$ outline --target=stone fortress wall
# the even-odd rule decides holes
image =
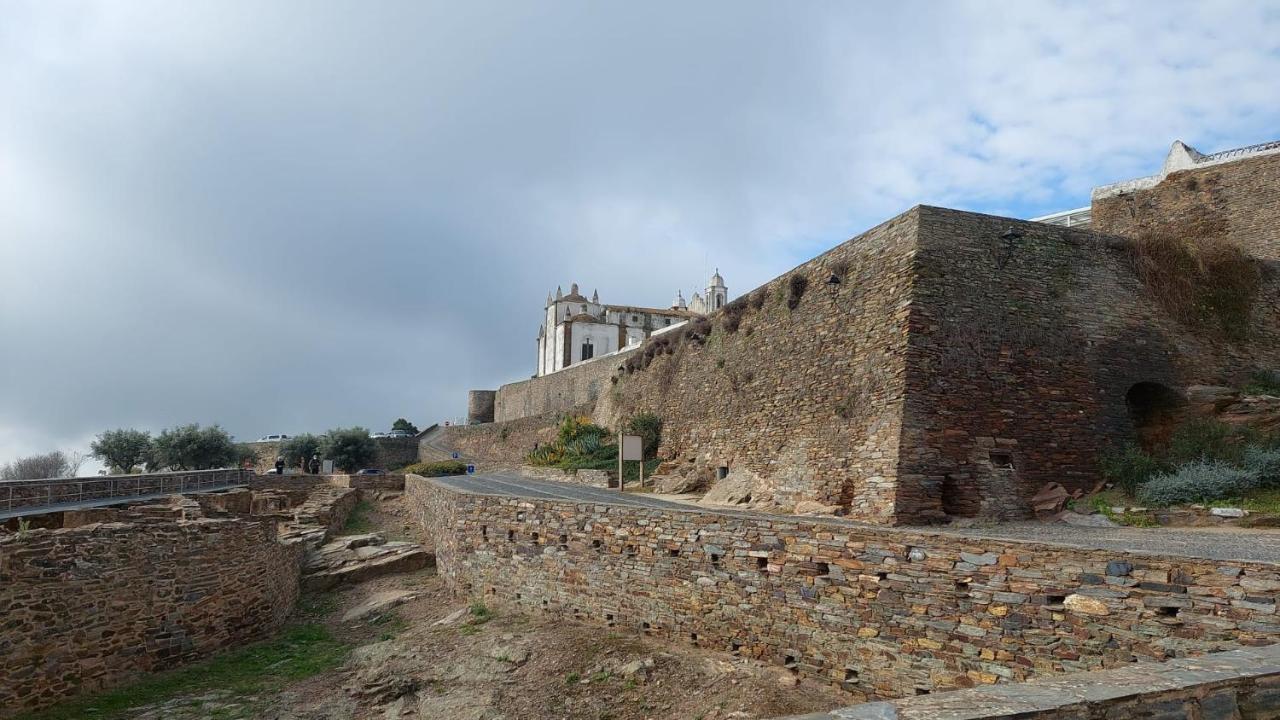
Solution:
[[[110,523],[0,537],[0,605],[4,619],[0,627],[0,718],[48,705],[71,695],[99,691],[146,672],[165,669],[226,647],[258,639],[281,625],[291,613],[297,597],[302,546],[277,543],[275,523],[226,519],[138,520],[127,523]]]
[[[575,408],[593,406],[610,384],[610,378],[617,373],[617,367],[638,351],[635,347],[576,364],[550,374],[504,385],[495,394],[494,420],[500,422],[553,413],[565,413]]]
[[[1280,640],[1275,606],[1280,595],[1280,567],[1265,563],[1171,557],[873,527],[833,519],[819,520],[742,513],[651,509],[461,493],[427,478],[407,476],[406,493],[412,515],[436,544],[438,569],[456,592],[495,606],[578,619],[773,662],[871,697],[896,697],[1202,654]]]
[[[595,421],[613,427],[633,413],[650,410],[663,418],[662,470],[733,488],[734,500],[785,509],[801,502],[820,503],[860,519],[889,524],[935,522],[950,516],[1019,517],[1028,513],[1026,500],[1048,480],[1087,490],[1096,480],[1096,459],[1106,443],[1136,438],[1130,393],[1143,382],[1175,389],[1193,384],[1235,384],[1255,368],[1280,367],[1280,262],[1268,261],[1280,240],[1280,152],[1175,173],[1149,187],[1095,199],[1092,230],[1084,230],[930,207],[916,207],[747,294],[710,316],[707,336],[688,341],[694,325],[649,342],[625,359],[592,362],[501,388],[495,401],[498,424],[590,408]],[[1209,227],[1263,256],[1264,274],[1243,341],[1177,323],[1136,277],[1131,236],[1150,224],[1136,208],[1188,233]]]

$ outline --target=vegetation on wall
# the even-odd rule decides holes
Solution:
[[[1247,340],[1249,318],[1261,286],[1262,272],[1259,263],[1227,235],[1225,222],[1206,210],[1176,225],[1165,225],[1143,229],[1131,247],[1131,260],[1136,274],[1162,307],[1179,322],[1189,326],[1216,330],[1231,340]]]
[[[1173,433],[1166,448],[1156,454],[1146,452],[1133,445],[1104,454],[1099,463],[1103,477],[1126,495],[1144,504],[1158,507],[1195,502],[1208,503],[1230,498],[1239,498],[1255,490],[1280,490],[1280,435],[1267,435],[1251,428],[1232,425],[1213,419],[1197,418],[1180,425]]]
[[[537,448],[526,456],[526,462],[532,465],[570,470],[585,469],[596,469],[616,471],[618,460],[618,445],[613,439],[616,435],[605,428],[591,423],[588,418],[569,415],[562,419],[554,442]],[[624,426],[628,434],[639,435],[642,439],[644,458],[653,458],[661,441],[662,419],[653,413],[641,412],[628,419]],[[657,461],[646,461],[646,472],[651,473]],[[628,467],[628,480],[635,470]]]
[[[1252,374],[1250,380],[1243,389],[1246,394],[1280,396],[1280,371],[1259,370]]]
[[[280,454],[286,466],[293,467],[303,467],[314,456],[321,452],[322,438],[311,433],[305,433],[287,439],[280,444]]]
[[[801,299],[805,293],[808,286],[808,278],[801,273],[795,273],[790,278],[787,285],[788,289],[787,305],[789,309],[794,310],[799,307]]]

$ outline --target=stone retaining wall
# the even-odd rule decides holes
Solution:
[[[280,626],[292,612],[297,598],[301,547],[278,544],[274,523],[223,519],[202,519],[190,521],[145,521],[89,525],[72,529],[34,531],[24,536],[0,537],[0,712],[2,718],[54,704],[77,694],[96,692],[125,682],[144,672],[166,669],[235,644],[255,640]]]
[[[464,494],[417,476],[406,477],[406,496],[414,515],[434,541],[441,573],[456,591],[487,603],[616,626],[777,663],[873,697],[892,697],[1124,665],[1137,660],[1179,657],[1280,640],[1276,611],[1280,567],[1263,563],[1214,561],[892,529],[844,522],[725,512],[663,510]]]
[[[601,488],[616,487],[617,483],[613,479],[611,474],[606,470],[595,470],[589,469],[567,470],[556,468],[522,465],[519,472],[522,476]]]
[[[1060,720],[1154,718],[1165,720],[1264,720],[1280,716],[1280,645],[1212,654],[1194,659],[1138,664],[1121,669],[1077,674],[1045,680],[858,705],[831,712],[794,717],[789,720],[1013,720]]]
[[[418,455],[423,462],[449,459],[449,454],[438,448],[459,452],[461,460],[474,463],[482,470],[519,467],[536,445],[554,442],[562,413],[550,413],[538,416],[478,425],[442,427],[436,438],[424,438]],[[589,414],[590,408],[585,408],[582,413]]]
[[[387,473],[382,475],[356,475],[336,474],[329,477],[329,483],[338,487],[344,487],[360,489],[403,490],[404,486],[404,474]]]

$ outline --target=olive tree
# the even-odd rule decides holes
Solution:
[[[164,430],[155,439],[153,445],[153,462],[156,467],[178,470],[197,470],[233,466],[241,458],[232,437],[218,425],[203,427],[195,423]]]
[[[306,433],[289,438],[280,444],[280,454],[286,466],[299,466],[303,467],[312,456],[319,454],[321,450],[322,438],[312,434]]]
[[[124,474],[131,473],[135,467],[143,464],[148,460],[152,447],[152,439],[148,432],[132,429],[117,429],[106,431],[98,435],[91,445],[92,455],[102,461],[114,472]]]
[[[350,472],[370,465],[376,456],[376,446],[367,429],[360,427],[342,429],[330,429],[321,441],[322,452],[326,458],[333,460],[335,467],[345,472]]]

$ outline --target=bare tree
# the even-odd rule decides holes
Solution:
[[[73,470],[72,461],[62,451],[55,451],[48,453],[20,458],[0,468],[0,480],[16,480],[64,477],[74,473],[82,460],[77,460]]]

